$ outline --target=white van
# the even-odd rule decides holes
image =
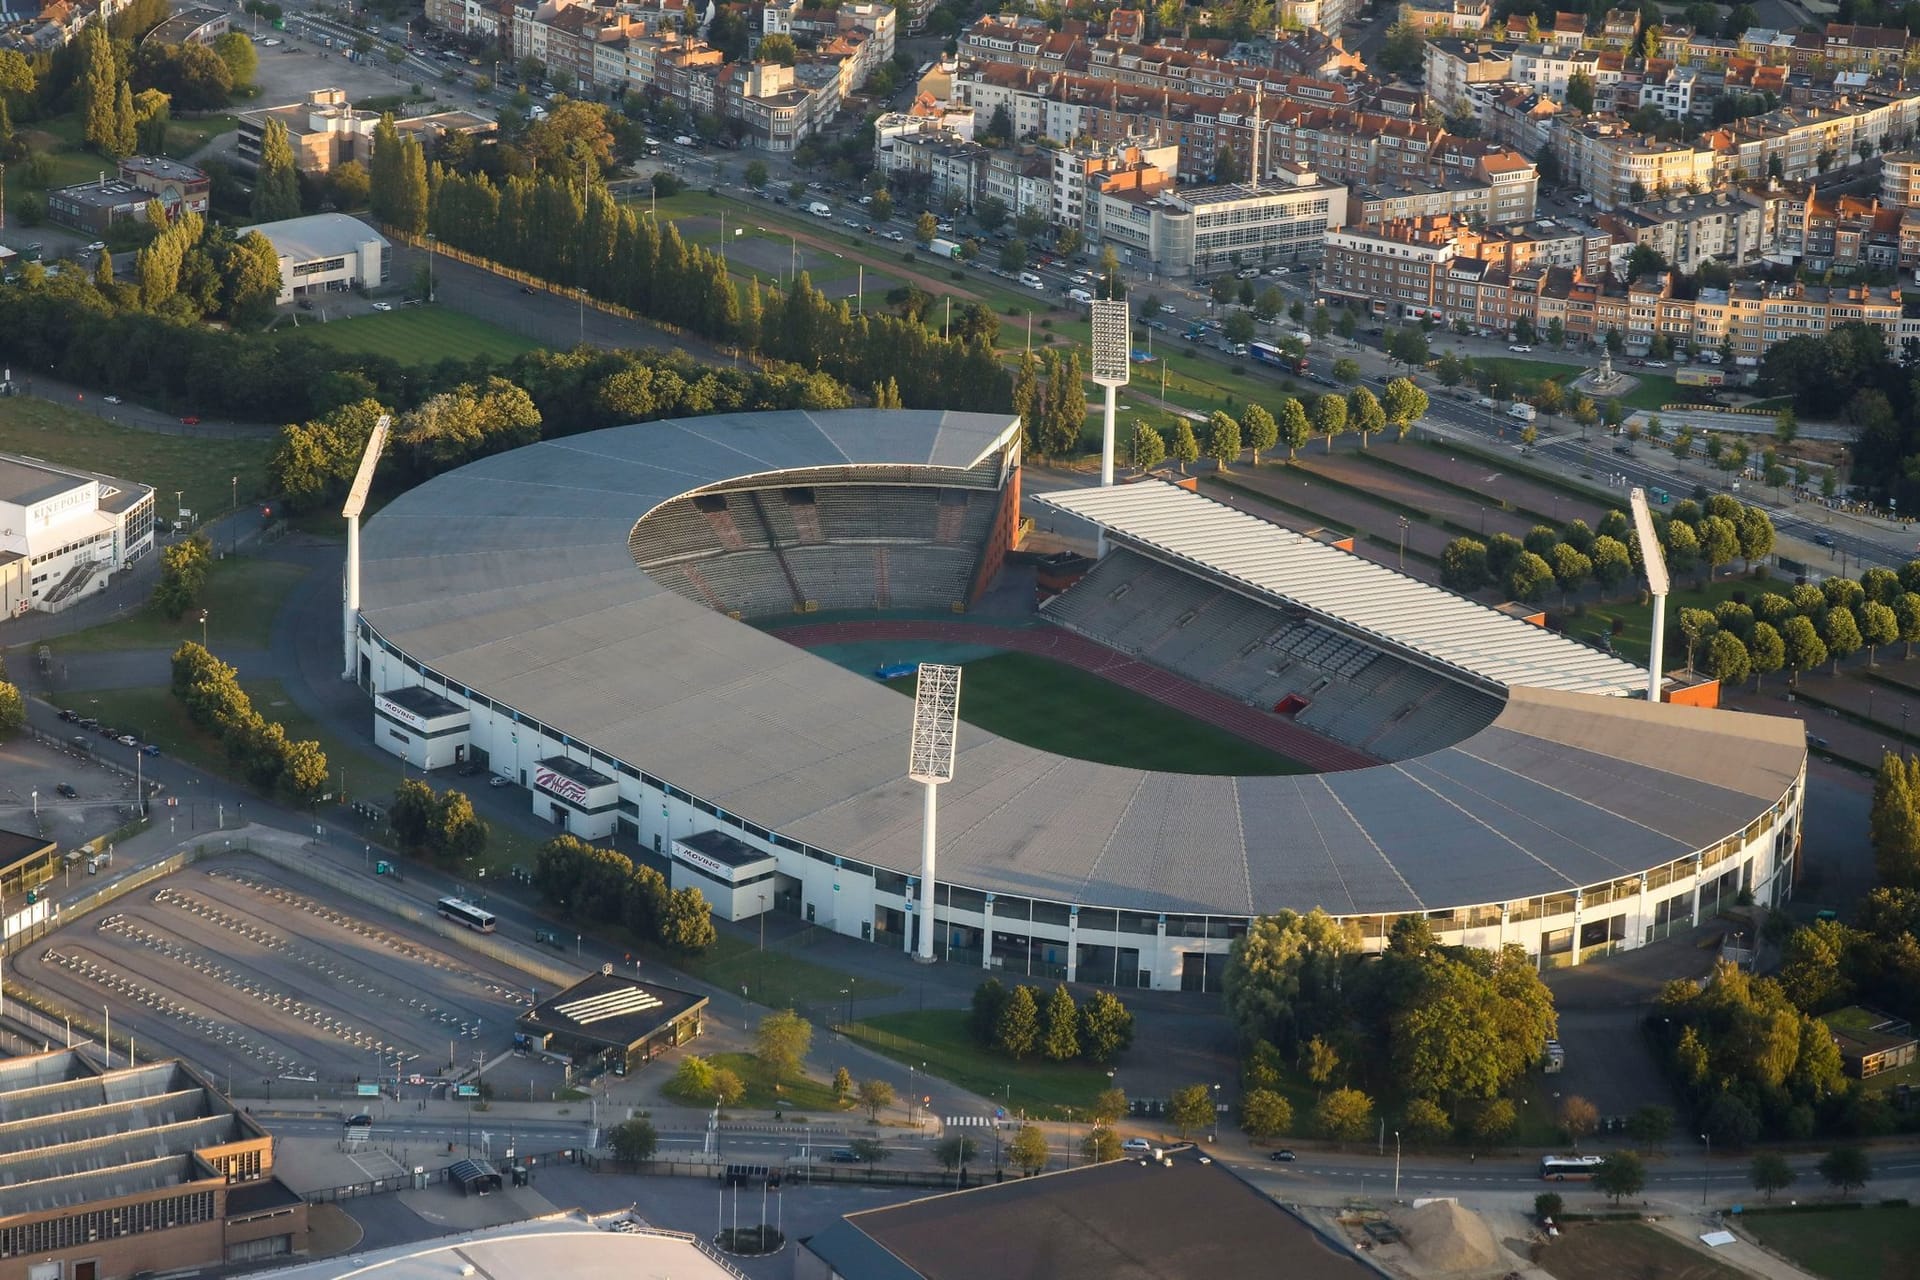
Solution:
[[[1027,287],[1037,290],[1044,290],[1045,284],[1041,277],[1031,272],[1021,272],[1018,277],[1019,283]]]
[[[1079,288],[1075,288],[1068,291],[1067,297],[1071,301],[1077,303],[1090,303],[1094,298],[1089,291]]]
[[[816,217],[825,218],[831,218],[831,207],[823,202],[815,201],[808,204],[806,211]]]

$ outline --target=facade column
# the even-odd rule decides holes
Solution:
[[[1577,967],[1580,963],[1580,957],[1584,900],[1584,890],[1575,889],[1573,920],[1571,936],[1570,966]]]
[[[1165,913],[1158,913],[1156,925],[1156,952],[1155,971],[1158,976],[1157,981],[1152,985],[1158,989],[1178,990],[1178,977],[1171,973],[1173,958],[1167,947],[1167,923]]]
[[[1508,940],[1507,934],[1510,915],[1510,903],[1502,902],[1500,906],[1500,914],[1498,938],[1499,947],[1504,947]]]
[[[1643,874],[1637,878],[1637,902],[1634,940],[1632,946],[1637,947],[1646,944],[1648,933],[1647,905],[1648,877]]]
[[[993,958],[993,922],[995,898],[994,893],[986,893],[983,909],[983,969],[991,969]]]
[[[1692,910],[1691,925],[1697,928],[1700,922],[1702,890],[1701,878],[1704,868],[1704,859],[1696,853],[1694,860],[1693,873]]]
[[[1070,907],[1069,930],[1067,944],[1067,982],[1077,982],[1077,952],[1080,908],[1076,905]]]
[[[914,937],[915,912],[914,905],[918,877],[907,877],[904,899],[903,951],[911,957],[915,950]]]

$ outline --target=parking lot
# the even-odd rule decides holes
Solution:
[[[11,958],[16,975],[74,1011],[110,1009],[116,1042],[131,1033],[143,1051],[178,1054],[255,1092],[267,1080],[339,1085],[379,1078],[442,1077],[450,1064],[463,1071],[510,1050],[513,1021],[535,995],[515,970],[447,945],[441,940],[253,860],[221,858],[193,866],[74,922]]]
[[[56,840],[64,847],[74,847],[123,825],[134,813],[133,751],[101,738],[76,734],[79,744],[65,739],[37,740],[26,734],[0,745],[0,825]],[[128,776],[105,766],[109,758],[129,771]]]

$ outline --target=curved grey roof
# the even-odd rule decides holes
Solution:
[[[363,537],[363,616],[387,641],[438,673],[746,819],[826,851],[911,873],[918,869],[919,788],[905,779],[911,700],[662,588],[637,569],[627,549],[633,523],[657,505],[690,491],[752,474],[877,464],[971,468],[1017,437],[1017,424],[996,415],[863,411],[731,415],[629,426],[550,441],[478,461],[405,493],[372,519]],[[1246,915],[1319,906],[1342,916],[1500,902],[1610,880],[1679,858],[1741,829],[1779,800],[1799,776],[1806,754],[1798,722],[1551,690],[1515,688],[1495,722],[1461,743],[1416,760],[1323,776],[1230,778],[1152,773],[1062,758],[963,725],[954,780],[941,791],[941,880],[982,890],[1124,909]]]

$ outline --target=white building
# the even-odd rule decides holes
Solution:
[[[344,214],[328,213],[257,225],[249,229],[262,233],[272,243],[280,261],[282,285],[278,301],[284,304],[306,295],[377,287],[387,281],[390,270],[390,242],[367,224]]]
[[[31,611],[58,612],[107,587],[112,575],[149,553],[154,545],[154,495],[151,487],[61,468],[29,459],[0,454],[0,609],[10,618]]]

